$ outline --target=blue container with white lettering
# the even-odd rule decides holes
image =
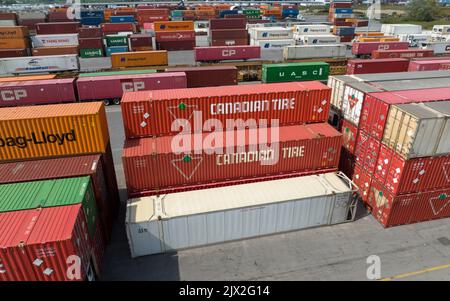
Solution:
[[[128,46],[114,46],[110,47],[107,47],[106,50],[106,54],[107,56],[111,56],[112,53],[118,53],[125,52],[129,52],[129,50]]]
[[[336,14],[349,14],[353,13],[353,9],[351,8],[336,8],[335,11]]]
[[[220,18],[224,18],[226,14],[227,16],[227,14],[230,15],[234,15],[238,14],[238,11],[236,10],[224,10],[220,12]]]
[[[283,9],[282,12],[282,16],[285,17],[295,17],[299,14],[299,10],[297,9]]]
[[[336,33],[339,36],[351,36],[355,34],[355,27],[338,27]]]
[[[104,18],[104,12],[99,10],[99,11],[82,10],[80,13],[80,15],[81,19],[85,18],[98,17]]]
[[[97,26],[104,22],[104,18],[102,17],[82,17],[80,21],[80,24],[83,25]]]
[[[131,23],[135,22],[135,20],[134,16],[130,15],[128,17],[128,15],[126,16],[110,16],[110,23]]]

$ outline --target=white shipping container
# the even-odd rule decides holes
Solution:
[[[0,27],[4,27],[15,26],[17,25],[15,20],[0,20]]]
[[[83,72],[91,72],[98,71],[107,70],[112,68],[111,60],[110,57],[85,58],[79,58],[80,66],[80,71]]]
[[[340,38],[339,36],[331,35],[317,35],[319,36],[313,35],[307,35],[301,37],[302,44],[307,45],[322,45],[335,44],[339,44],[340,42]]]
[[[411,104],[391,105],[389,112],[383,137],[383,143],[397,152],[401,156],[406,159],[432,156],[436,154],[436,150],[441,139],[441,135],[443,131],[446,119],[444,115],[426,106],[422,103],[415,103]]]
[[[330,27],[329,25],[325,25],[319,24],[318,25],[314,24],[306,24],[304,25],[297,25],[293,26],[293,30],[295,34],[296,33],[303,35],[329,35],[331,31]]]
[[[346,45],[335,44],[337,45],[320,45],[322,46],[314,45],[305,45],[289,46],[284,49],[284,57],[286,60],[295,59],[320,58],[342,57],[346,57]]]
[[[346,85],[349,83],[358,81],[358,80],[349,76],[343,75],[340,75],[336,76],[329,76],[327,85],[332,89],[331,100],[330,104],[339,110],[342,110],[342,104]]]
[[[431,49],[433,50],[435,54],[450,54],[450,41],[445,41],[447,42],[435,42],[429,43],[426,47],[427,49]]]
[[[422,30],[422,26],[421,25],[409,24],[383,24],[382,27],[382,32],[383,32],[387,35],[412,34],[421,34]]]
[[[283,48],[287,46],[290,46],[295,45],[295,41],[293,39],[289,39],[287,40],[251,40],[251,41],[250,45],[259,46],[263,49],[278,49]]]
[[[204,35],[205,36],[197,36],[195,37],[196,43],[196,47],[208,47],[209,45],[209,41],[208,36]]]
[[[413,47],[420,47],[430,42],[431,38],[431,36],[427,34],[399,34],[398,37],[399,38],[401,42],[409,42],[410,46]]]
[[[436,152],[436,155],[450,154],[450,101],[441,101],[439,102],[435,102],[425,103],[426,106],[444,115],[446,119],[442,131]]]
[[[450,35],[450,25],[435,25],[433,28],[433,33],[441,35]]]
[[[52,56],[40,56],[28,57],[6,58],[0,58],[0,73],[11,74],[16,74],[35,73],[69,71],[78,70],[79,68],[77,55],[56,55]]]
[[[31,36],[32,43],[34,48],[46,47],[50,47],[73,46],[77,46],[79,45],[78,40],[78,34],[53,34],[49,35],[39,35]]]
[[[132,257],[154,254],[200,246],[309,228],[336,224],[354,220],[356,210],[355,201],[352,195],[354,191],[352,182],[342,174],[327,173],[318,175],[208,189],[132,199],[127,202],[126,229]]]
[[[334,18],[337,19],[351,19],[355,18],[355,14],[351,13],[349,14],[334,14]]]
[[[283,48],[261,48],[261,59],[262,61],[279,62],[284,62],[283,55]]]
[[[293,37],[293,33],[291,29],[280,27],[254,27],[256,28],[251,28],[249,32],[250,36],[251,39],[256,40],[279,40],[292,39]]]

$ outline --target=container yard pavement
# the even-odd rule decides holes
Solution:
[[[285,280],[368,280],[366,274],[370,264],[366,263],[369,255],[378,255],[381,260],[381,279],[386,280],[450,280],[450,221],[447,219],[385,229],[369,215],[365,217],[364,208],[359,208],[357,222],[328,227],[312,229],[186,250],[176,253],[146,256],[131,260],[124,223],[126,192],[121,158],[124,136],[120,106],[107,107],[107,111],[111,142],[122,202],[122,206],[119,217],[114,226],[112,241],[106,251],[104,265],[103,280]]]

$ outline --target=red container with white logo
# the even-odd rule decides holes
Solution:
[[[373,204],[372,214],[383,226],[388,227],[409,224],[426,221],[450,217],[450,188],[410,194],[398,195],[391,194],[380,182],[374,180],[371,185],[369,196],[369,203]]]
[[[1,266],[0,281],[81,281],[86,279],[92,256],[92,246],[82,205],[64,206],[0,213],[0,258]],[[81,269],[74,269],[73,264],[79,260]],[[68,272],[71,266],[73,273]]]
[[[434,57],[434,51],[430,49],[418,49],[410,48],[412,49],[400,50],[376,50],[372,52],[372,58],[375,59],[399,58],[404,58],[408,59],[415,58]]]
[[[211,45],[214,46],[239,46],[248,45],[248,39],[246,38],[231,38],[229,39],[215,39],[211,40]]]
[[[237,60],[256,59],[261,57],[261,50],[260,46],[219,46],[215,47],[195,47],[195,61],[210,61],[233,60]]]
[[[364,168],[357,164],[355,164],[352,180],[359,189],[359,194],[361,198],[364,202],[367,202],[369,194],[371,182],[372,182],[372,177],[368,174]]]
[[[56,79],[32,81],[10,82],[6,82],[0,83],[0,107],[29,105],[63,103],[74,102],[77,101],[74,88],[74,78],[69,78],[67,79]]]
[[[409,42],[354,42],[352,48],[352,54],[357,55],[371,55],[373,51],[380,50],[405,50],[409,48]]]
[[[141,24],[148,23],[152,23],[156,21],[169,21],[169,16],[167,15],[138,15],[137,18],[138,24],[143,25]]]
[[[391,59],[369,59],[359,60],[355,59],[353,60],[349,60],[347,66],[347,74],[364,74],[379,73],[402,72],[407,72],[409,64],[409,59],[399,58],[393,58]]]
[[[276,119],[280,126],[296,124],[326,122],[328,117],[331,89],[318,81],[298,82],[251,85],[224,86],[214,87],[151,91],[129,92],[125,93],[122,99],[122,113],[126,138],[172,135],[178,133],[179,129],[173,130],[173,122],[177,120],[181,122],[198,122],[202,124],[208,120],[213,119],[220,121],[225,128],[226,120],[246,119],[253,119],[258,127],[263,122],[270,124]]]
[[[381,142],[374,138],[369,136],[368,134],[361,130],[359,130],[355,151],[355,157],[356,163],[365,168],[366,171],[371,175],[373,175],[377,162],[379,151],[381,146]]]
[[[50,22],[46,23],[40,23],[36,24],[36,33],[39,34],[65,34],[78,33],[78,30],[80,26],[80,22]]]
[[[450,98],[450,87],[445,88],[440,88],[424,89],[410,90],[391,92],[387,92],[367,93],[361,111],[361,116],[365,116],[367,118],[360,118],[359,128],[366,132],[371,136],[379,140],[383,138],[384,129],[385,129],[386,120],[388,116],[390,106],[394,104],[401,104],[427,102],[449,100]]]
[[[207,188],[213,186],[222,186],[255,181],[271,178],[318,173],[337,170],[342,142],[341,134],[329,125],[325,123],[273,128],[248,129],[224,132],[213,134],[209,133],[189,134],[151,138],[131,139],[126,141],[123,153],[123,163],[128,192],[131,197],[195,189]],[[210,144],[212,136],[221,137],[223,144]],[[279,143],[271,143],[274,133],[279,130]],[[268,135],[266,140],[257,138],[263,133]],[[179,148],[180,139],[189,143]],[[259,143],[270,144],[267,148],[259,147]],[[227,154],[226,146],[230,141],[232,146]],[[241,150],[236,146],[242,146]]]
[[[102,30],[104,35],[117,33],[118,32],[135,32],[136,28],[134,24],[132,23],[101,23],[100,26]]]
[[[446,60],[431,60],[427,61],[427,60],[416,61],[412,61],[410,62],[408,71],[423,71],[444,70],[450,70],[450,59]]]
[[[80,101],[87,100],[120,99],[124,92],[132,91],[151,90],[187,88],[186,75],[180,72],[178,73],[163,73],[147,74],[125,75],[106,76],[96,77],[80,77],[77,81],[77,86],[78,96]]]
[[[156,41],[159,42],[164,42],[185,41],[195,41],[195,31],[179,31],[175,32],[156,32]]]
[[[358,133],[358,128],[354,125],[348,121],[344,119],[342,125],[343,142],[343,146],[352,154],[354,154],[355,150]]]

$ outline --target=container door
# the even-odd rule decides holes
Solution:
[[[354,215],[352,213],[350,217],[349,218],[351,203],[352,203],[351,194],[352,193],[341,193],[343,194],[339,194],[334,197],[333,211],[332,212],[330,221],[330,225],[341,223],[346,221]]]
[[[397,145],[397,141],[399,133],[399,129],[403,120],[403,115],[401,111],[396,107],[395,106],[391,106],[388,116],[383,137],[383,143],[387,145],[390,148],[395,150]]]
[[[449,140],[450,134],[450,118],[446,118],[445,124],[444,124],[442,133],[440,136],[437,149],[436,151],[436,155],[449,154],[450,154],[450,138]]]
[[[430,156],[434,155],[436,149],[438,145],[440,136],[444,123],[444,118],[433,118],[421,120],[420,124],[417,130],[417,133],[415,137],[411,151],[410,157],[417,157]]]

